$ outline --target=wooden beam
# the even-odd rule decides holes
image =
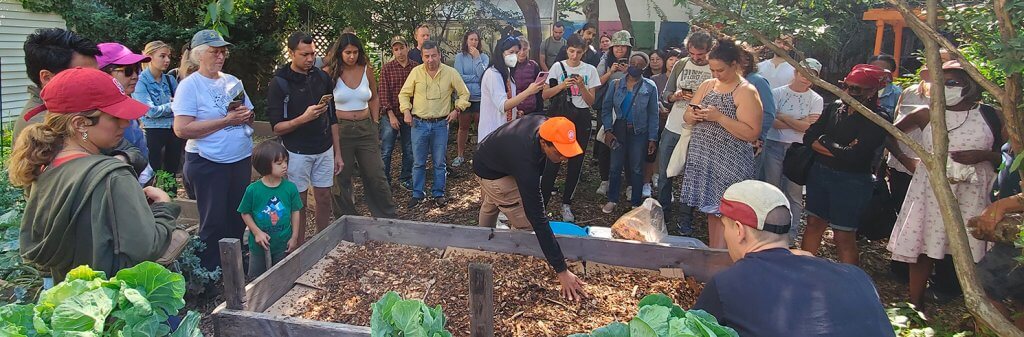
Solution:
[[[494,319],[493,272],[490,264],[473,263],[469,265],[469,287],[470,337],[494,337]]]
[[[219,337],[237,337],[250,336],[269,337],[320,336],[343,337],[371,337],[370,329],[366,327],[281,316],[257,312],[234,310],[221,308],[213,312],[215,328],[215,335]]]
[[[881,53],[883,41],[884,40],[885,22],[883,21],[876,21],[876,35],[875,40],[874,51],[873,55],[877,55]]]
[[[904,23],[901,21],[892,25],[894,33],[894,50],[893,54],[896,64],[896,68],[894,71],[893,78],[900,77],[899,68],[902,57],[901,57],[903,42],[903,37]]]
[[[387,242],[442,249],[452,247],[475,249],[501,253],[510,253],[538,257],[544,257],[534,233],[524,231],[500,230],[491,228],[438,224],[404,220],[346,216],[343,239],[352,242],[354,231],[365,231],[367,240]],[[626,267],[646,269],[657,271],[664,267],[677,267],[702,282],[708,281],[713,274],[733,264],[726,250],[673,247],[669,245],[587,237],[558,236],[557,240],[565,257],[571,260],[581,260]]]
[[[298,278],[315,264],[322,259],[342,241],[342,235],[345,225],[345,216],[335,221],[326,229],[312,238],[248,285],[245,292],[247,300],[244,310],[263,312],[290,290]]]
[[[242,264],[242,258],[241,243],[239,239],[229,238],[219,240],[219,246],[223,279],[224,295],[226,299],[227,307],[236,310],[244,308],[245,296],[245,276]]]

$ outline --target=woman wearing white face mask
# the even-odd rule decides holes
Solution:
[[[943,66],[946,102],[946,126],[948,130],[950,159],[947,174],[952,184],[952,190],[958,201],[964,219],[979,216],[989,203],[989,192],[996,174],[994,165],[1000,161],[999,147],[1002,143],[1001,124],[998,115],[992,107],[980,104],[982,89],[963,71],[958,61],[948,61]],[[948,242],[938,204],[928,179],[929,172],[896,145],[891,137],[889,148],[897,159],[914,174],[903,205],[887,247],[892,253],[892,260],[910,264],[909,290],[911,303],[920,306],[927,281],[932,272],[934,261],[943,259],[948,253],[946,249]],[[922,106],[895,125],[904,132],[916,129],[922,130],[922,143],[929,151],[932,144],[929,109]],[[979,261],[985,254],[987,247],[985,242],[968,237],[975,262]]]
[[[478,128],[478,144],[484,140],[490,133],[516,117],[515,107],[527,98],[537,94],[544,86],[544,82],[524,83],[516,84],[511,75],[518,64],[518,53],[520,49],[520,40],[515,37],[507,37],[498,42],[494,52],[502,57],[495,57],[490,59],[490,64],[481,79],[481,99],[480,116]],[[517,94],[517,86],[527,88]]]

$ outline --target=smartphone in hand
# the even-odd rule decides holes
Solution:
[[[333,99],[333,95],[331,94],[326,94],[321,97],[318,103],[318,105],[325,105],[332,101]]]
[[[534,82],[535,83],[541,83],[547,79],[549,75],[549,72],[540,72]]]
[[[704,107],[699,105],[690,103],[689,105],[692,109],[697,110],[703,110],[704,108]]]

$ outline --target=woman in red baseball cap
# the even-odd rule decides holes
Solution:
[[[69,270],[80,265],[88,265],[109,275],[143,261],[158,261],[167,255],[176,256],[185,241],[170,244],[180,207],[172,203],[167,193],[155,187],[140,188],[132,167],[118,159],[101,154],[101,150],[115,147],[120,141],[129,122],[145,114],[147,106],[125,95],[112,77],[96,69],[77,68],[64,71],[55,76],[41,92],[44,107],[28,114],[48,110],[44,123],[31,125],[20,134],[12,151],[9,174],[12,185],[25,188],[28,193],[20,238],[22,258],[49,269],[56,282],[62,281]]]
[[[803,250],[817,254],[826,228],[832,227],[839,258],[842,262],[857,265],[859,260],[856,233],[861,224],[860,218],[872,195],[872,165],[878,151],[883,145],[888,135],[882,127],[869,120],[841,100],[826,106],[820,118],[804,134],[803,143],[814,150],[814,159],[807,178],[805,210],[808,214],[802,245]],[[879,106],[878,91],[892,81],[890,72],[874,65],[860,64],[853,67],[841,84],[847,93],[882,118],[891,121],[889,114]]]

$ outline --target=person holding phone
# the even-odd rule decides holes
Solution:
[[[524,36],[519,36],[520,48],[517,54],[518,58],[517,65],[512,71],[512,77],[516,83],[530,83],[538,81],[543,82],[547,80],[548,72],[542,72],[537,62],[533,60],[529,59],[530,47],[528,39]],[[522,116],[543,110],[543,99],[539,93],[525,99],[517,105],[518,115]]]
[[[569,56],[567,60],[557,62],[553,65],[548,77],[548,84],[555,84],[543,90],[543,99],[550,99],[562,92],[568,90],[571,103],[567,105],[567,111],[549,111],[549,115],[556,114],[566,117],[572,121],[576,129],[575,137],[580,144],[584,153],[591,134],[591,106],[595,101],[595,91],[600,85],[600,79],[597,69],[582,61],[585,52],[589,47],[580,36],[575,34],[569,37],[567,51]],[[571,210],[571,203],[582,173],[584,155],[579,155],[568,160],[567,173],[562,196],[561,214],[563,221],[574,222],[574,216]],[[541,184],[545,205],[554,190],[554,183],[561,164],[549,161],[545,167]]]
[[[594,105],[596,110],[603,110],[602,103],[610,81],[625,78],[628,65],[628,58],[632,53],[633,48],[631,41],[632,37],[628,31],[622,30],[613,34],[611,38],[611,47],[597,66],[597,70],[600,75],[601,86],[596,93],[597,101]],[[598,160],[599,172],[601,180],[597,193],[602,195],[607,194],[609,187],[609,174],[611,150],[607,144],[602,143],[603,140],[599,139],[595,141],[595,156]],[[598,129],[604,128],[607,132],[612,126],[602,124],[601,119],[598,119]]]
[[[518,65],[520,42],[518,38],[510,36],[498,42],[495,48],[496,57],[490,59],[490,64],[483,75],[481,83],[481,95],[480,118],[478,129],[478,144],[482,142],[488,135],[502,125],[513,120],[518,117],[517,106],[525,99],[532,98],[543,89],[546,83],[536,81],[519,84],[512,78],[511,74]],[[518,93],[518,87],[524,87],[522,91]]]
[[[267,100],[267,116],[275,135],[280,136],[287,153],[287,179],[295,185],[302,203],[307,205],[311,204],[307,198],[311,188],[315,205],[325,207],[315,207],[314,222],[318,232],[327,227],[331,217],[331,196],[334,176],[340,172],[344,165],[338,140],[338,122],[334,110],[332,90],[333,85],[329,74],[314,66],[317,50],[313,37],[303,32],[293,32],[286,41],[291,62],[278,68],[269,86]],[[298,233],[306,233],[306,212],[300,212]],[[305,235],[298,235],[298,243],[304,242]]]
[[[171,106],[175,114],[173,128],[177,136],[187,140],[185,150],[184,179],[195,195],[202,225],[199,232],[200,239],[209,247],[217,247],[219,240],[225,238],[241,239],[245,226],[239,213],[235,210],[252,178],[250,157],[253,145],[249,125],[253,116],[252,105],[240,80],[235,76],[221,72],[228,56],[230,44],[215,30],[201,30],[192,37],[189,61],[198,64],[198,70],[180,83]],[[207,249],[200,253],[201,265],[210,271],[221,265],[219,252],[215,249]],[[241,104],[235,107],[228,107],[232,100],[241,95]]]
[[[715,78],[705,81],[696,91],[691,102],[698,102],[684,113],[684,119],[693,129],[687,152],[683,175],[682,202],[707,214],[710,248],[726,248],[723,232],[720,204],[723,193],[732,184],[755,177],[754,142],[761,137],[762,108],[756,88],[740,76],[742,65],[743,50],[732,39],[722,39],[708,55],[710,68]]]

